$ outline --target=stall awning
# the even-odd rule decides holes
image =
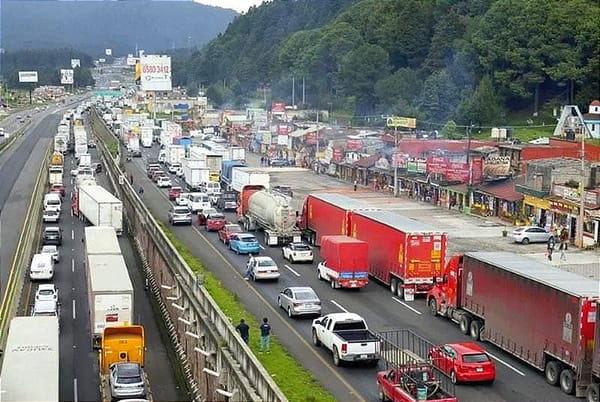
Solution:
[[[498,183],[491,183],[482,185],[477,188],[477,191],[480,192],[486,193],[495,197],[496,198],[512,202],[521,200],[524,198],[523,195],[515,190],[515,182],[512,180],[508,180]]]

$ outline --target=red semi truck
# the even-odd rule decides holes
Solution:
[[[587,402],[600,402],[600,325],[596,325],[595,330],[594,350],[593,354],[591,383],[588,387],[586,393],[586,398]],[[596,317],[595,321],[596,323],[600,322],[600,301],[596,305]]]
[[[369,256],[369,272],[372,277],[390,287],[392,293],[408,301],[414,300],[414,294],[426,294],[433,286],[433,279],[441,275],[446,256],[447,236],[445,232],[441,232],[413,220],[389,211],[370,211],[360,210],[352,213],[350,231],[348,235],[364,241],[370,245]]]
[[[321,247],[320,254],[323,259],[318,265],[317,269],[319,278],[330,282],[332,289],[340,288],[362,288],[368,284],[368,262],[369,246],[366,242],[344,235],[337,235],[333,236],[323,236],[321,239]]]
[[[546,380],[551,385],[559,385],[563,392],[583,397],[591,380],[592,360],[597,302],[599,298],[599,282],[554,267],[550,265],[508,252],[473,252],[453,256],[449,261],[441,278],[427,295],[428,306],[432,314],[447,317],[458,323],[462,332],[469,335],[475,340],[485,340],[544,372]]]

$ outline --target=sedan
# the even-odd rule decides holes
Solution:
[[[247,268],[249,276],[255,281],[260,280],[278,280],[280,276],[280,273],[277,265],[271,257],[265,256],[260,257],[252,257]]]
[[[166,177],[159,177],[157,181],[157,186],[160,188],[167,188],[172,186],[172,182],[171,182],[170,178]]]
[[[289,317],[291,318],[298,315],[321,315],[321,302],[316,293],[311,287],[288,287],[281,291],[278,296],[278,306],[286,311]]]
[[[539,242],[547,243],[549,239],[554,236],[554,234],[546,231],[545,229],[535,226],[525,226],[517,228],[512,232],[511,236],[514,242],[520,243],[525,245],[530,243]]]
[[[44,245],[43,247],[42,245],[41,253],[47,253],[52,255],[52,259],[53,259],[55,263],[58,263],[60,259],[60,254],[57,246],[55,245]]]
[[[160,177],[167,177],[168,179],[168,174],[165,172],[161,170],[156,170],[154,171],[153,172],[151,178],[153,182],[157,182]]]
[[[188,197],[190,193],[186,193],[182,192],[175,198],[175,204],[181,206],[188,206]]]
[[[51,301],[58,302],[58,290],[54,284],[40,284],[36,292],[35,297],[35,301]]]
[[[225,215],[219,212],[215,212],[210,214],[209,214],[206,220],[206,231],[218,231],[222,229],[225,225],[226,223]]]
[[[313,255],[312,248],[308,245],[304,243],[300,242],[290,243],[284,246],[282,250],[283,257],[292,263],[299,262],[313,262]]]
[[[198,212],[198,224],[199,226],[206,225],[207,220],[209,215],[218,213],[217,209],[211,208],[204,208],[203,210]]]
[[[55,209],[50,209],[48,208],[44,211],[43,216],[43,222],[46,223],[55,223],[59,222],[60,218],[60,211]]]
[[[491,383],[495,380],[495,365],[487,353],[477,344],[470,342],[459,342],[461,343],[447,344],[434,347],[429,351],[429,356],[432,361],[433,365],[450,377],[451,381],[455,384],[461,382],[478,382],[483,381]]]
[[[192,225],[192,217],[191,212],[187,206],[173,206],[169,209],[168,216],[168,220],[171,225],[182,224]]]
[[[239,233],[243,232],[242,228],[237,224],[227,224],[218,232],[219,238],[224,244],[229,244],[230,239],[236,234]]]
[[[260,245],[258,241],[255,236],[249,233],[239,233],[232,236],[229,242],[229,248],[237,254],[258,254],[260,251]]]
[[[168,194],[169,198],[171,201],[175,201],[177,198],[182,192],[183,191],[181,187],[176,186],[172,186],[174,187],[171,187]]]
[[[169,173],[176,174],[178,170],[179,169],[181,168],[181,164],[177,163],[174,163],[169,165],[168,170]]]
[[[138,363],[128,363],[122,362],[111,365],[110,372],[109,381],[112,399],[121,399],[135,397],[146,397],[146,391],[143,371],[141,367]]]
[[[273,167],[280,167],[289,166],[290,164],[288,160],[286,159],[278,158],[274,158],[269,161],[270,166]]]

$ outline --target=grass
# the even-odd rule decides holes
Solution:
[[[203,275],[205,288],[211,296],[217,303],[226,316],[232,318],[236,323],[238,317],[243,317],[250,328],[250,347],[261,363],[270,374],[281,390],[290,401],[335,401],[334,397],[318,382],[314,375],[302,367],[284,348],[273,336],[271,340],[271,352],[267,354],[259,354],[259,320],[251,315],[243,306],[234,294],[224,287],[221,283],[191,252],[184,244],[179,241],[173,233],[169,231],[164,224],[159,223],[166,235],[194,273]]]

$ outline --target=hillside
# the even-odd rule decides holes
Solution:
[[[100,58],[106,48],[112,48],[114,56],[122,56],[135,51],[136,45],[147,52],[157,52],[178,48],[202,46],[225,30],[229,24],[237,15],[234,11],[203,5],[189,1],[152,1],[146,0],[124,1],[41,1],[2,0],[2,47],[8,52],[22,49],[57,48],[72,48]]]

